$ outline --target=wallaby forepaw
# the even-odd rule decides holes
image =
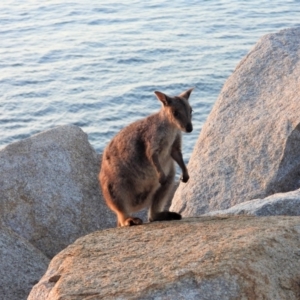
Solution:
[[[181,181],[185,183],[188,182],[189,178],[189,175],[187,174],[183,174],[180,179],[181,179]]]
[[[125,220],[124,225],[125,226],[129,226],[142,225],[143,223],[143,221],[139,218],[129,218]]]
[[[157,221],[161,221],[176,220],[180,220],[182,218],[181,215],[175,212],[165,211],[157,213],[153,217],[149,219],[150,222]]]

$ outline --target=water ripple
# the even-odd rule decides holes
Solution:
[[[222,86],[240,60],[263,34],[276,31],[280,29],[299,25],[300,8],[299,1],[255,1],[206,1],[162,0],[156,0],[149,2],[133,0],[125,4],[114,0],[105,2],[88,0],[83,2],[78,0],[68,1],[63,0],[33,1],[10,0],[0,2],[0,33],[1,37],[0,52],[0,120],[1,130],[0,147],[12,142],[57,125],[72,123],[82,127],[88,134],[90,141],[98,152],[102,152],[105,145],[123,126],[158,110],[161,106],[152,91],[159,90],[174,95],[194,85],[195,89],[190,100],[194,110],[194,132],[184,136],[184,149],[185,161],[189,158],[192,148]]]

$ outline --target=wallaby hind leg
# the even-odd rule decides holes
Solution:
[[[130,199],[130,194],[124,192],[122,196],[122,200],[118,193],[115,192],[114,185],[111,183],[107,183],[102,185],[102,191],[105,198],[107,204],[112,211],[116,214],[117,218],[117,227],[128,226],[140,225],[144,222],[142,220],[138,218],[132,217],[128,214],[124,206],[124,203],[129,203]]]
[[[127,216],[127,215],[119,211],[117,212],[116,212],[118,220],[117,223],[117,227],[129,226],[140,225],[144,222],[139,218]]]
[[[175,170],[172,170],[168,176],[166,182],[162,185],[161,186],[153,196],[153,200],[151,206],[149,210],[149,221],[151,222],[155,221],[172,220],[179,220],[181,219],[181,215],[175,212],[165,211],[164,212],[164,208],[171,195],[172,197],[171,192],[173,191],[173,187],[175,172]]]

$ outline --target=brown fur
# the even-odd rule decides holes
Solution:
[[[189,178],[188,172],[183,160],[181,150],[181,131],[188,132],[192,132],[191,114],[192,110],[188,101],[190,94],[193,89],[190,89],[176,97],[171,97],[159,92],[155,92],[157,98],[161,101],[163,105],[160,111],[141,120],[137,121],[122,129],[112,140],[108,145],[103,153],[102,164],[99,178],[105,200],[110,209],[116,213],[118,220],[118,226],[129,226],[142,224],[142,219],[131,217],[131,213],[136,212],[146,207],[149,207],[149,221],[177,219],[181,218],[180,214],[172,212],[163,211],[174,181],[175,173],[175,166],[174,161],[176,161],[182,170],[182,181],[187,182]]]

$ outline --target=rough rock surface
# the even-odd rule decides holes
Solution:
[[[27,300],[64,299],[72,300],[87,299],[202,299],[246,299],[283,299],[295,300],[300,298],[300,217],[237,217],[201,217],[169,222],[156,222],[135,227],[112,229],[96,232],[81,238],[53,258],[46,273],[32,290]]]
[[[226,82],[202,130],[193,152],[188,166],[190,177],[188,184],[181,183],[173,199],[171,210],[180,212],[185,216],[196,216],[214,210],[226,209],[234,205],[251,199],[264,198],[275,193],[287,192],[298,189],[300,185],[300,78],[300,28],[294,28],[263,36],[249,53],[239,64]]]
[[[284,193],[280,193],[272,195],[263,199],[257,199],[244,202],[236,205],[228,209],[224,210],[215,211],[205,214],[209,216],[218,215],[242,215],[265,216],[285,215],[294,216],[300,216],[300,189],[290,192]]]
[[[52,257],[79,237],[99,229],[115,226],[115,217],[106,206],[101,195],[98,181],[99,163],[99,157],[88,142],[87,136],[79,127],[68,125],[59,127],[53,129],[9,145],[0,151],[0,220],[8,227],[31,243],[49,257]]]
[[[0,224],[0,299],[10,300],[17,299],[19,300],[26,299],[33,285],[37,283],[46,270],[49,262],[49,259],[27,241],[16,234],[11,230]]]

